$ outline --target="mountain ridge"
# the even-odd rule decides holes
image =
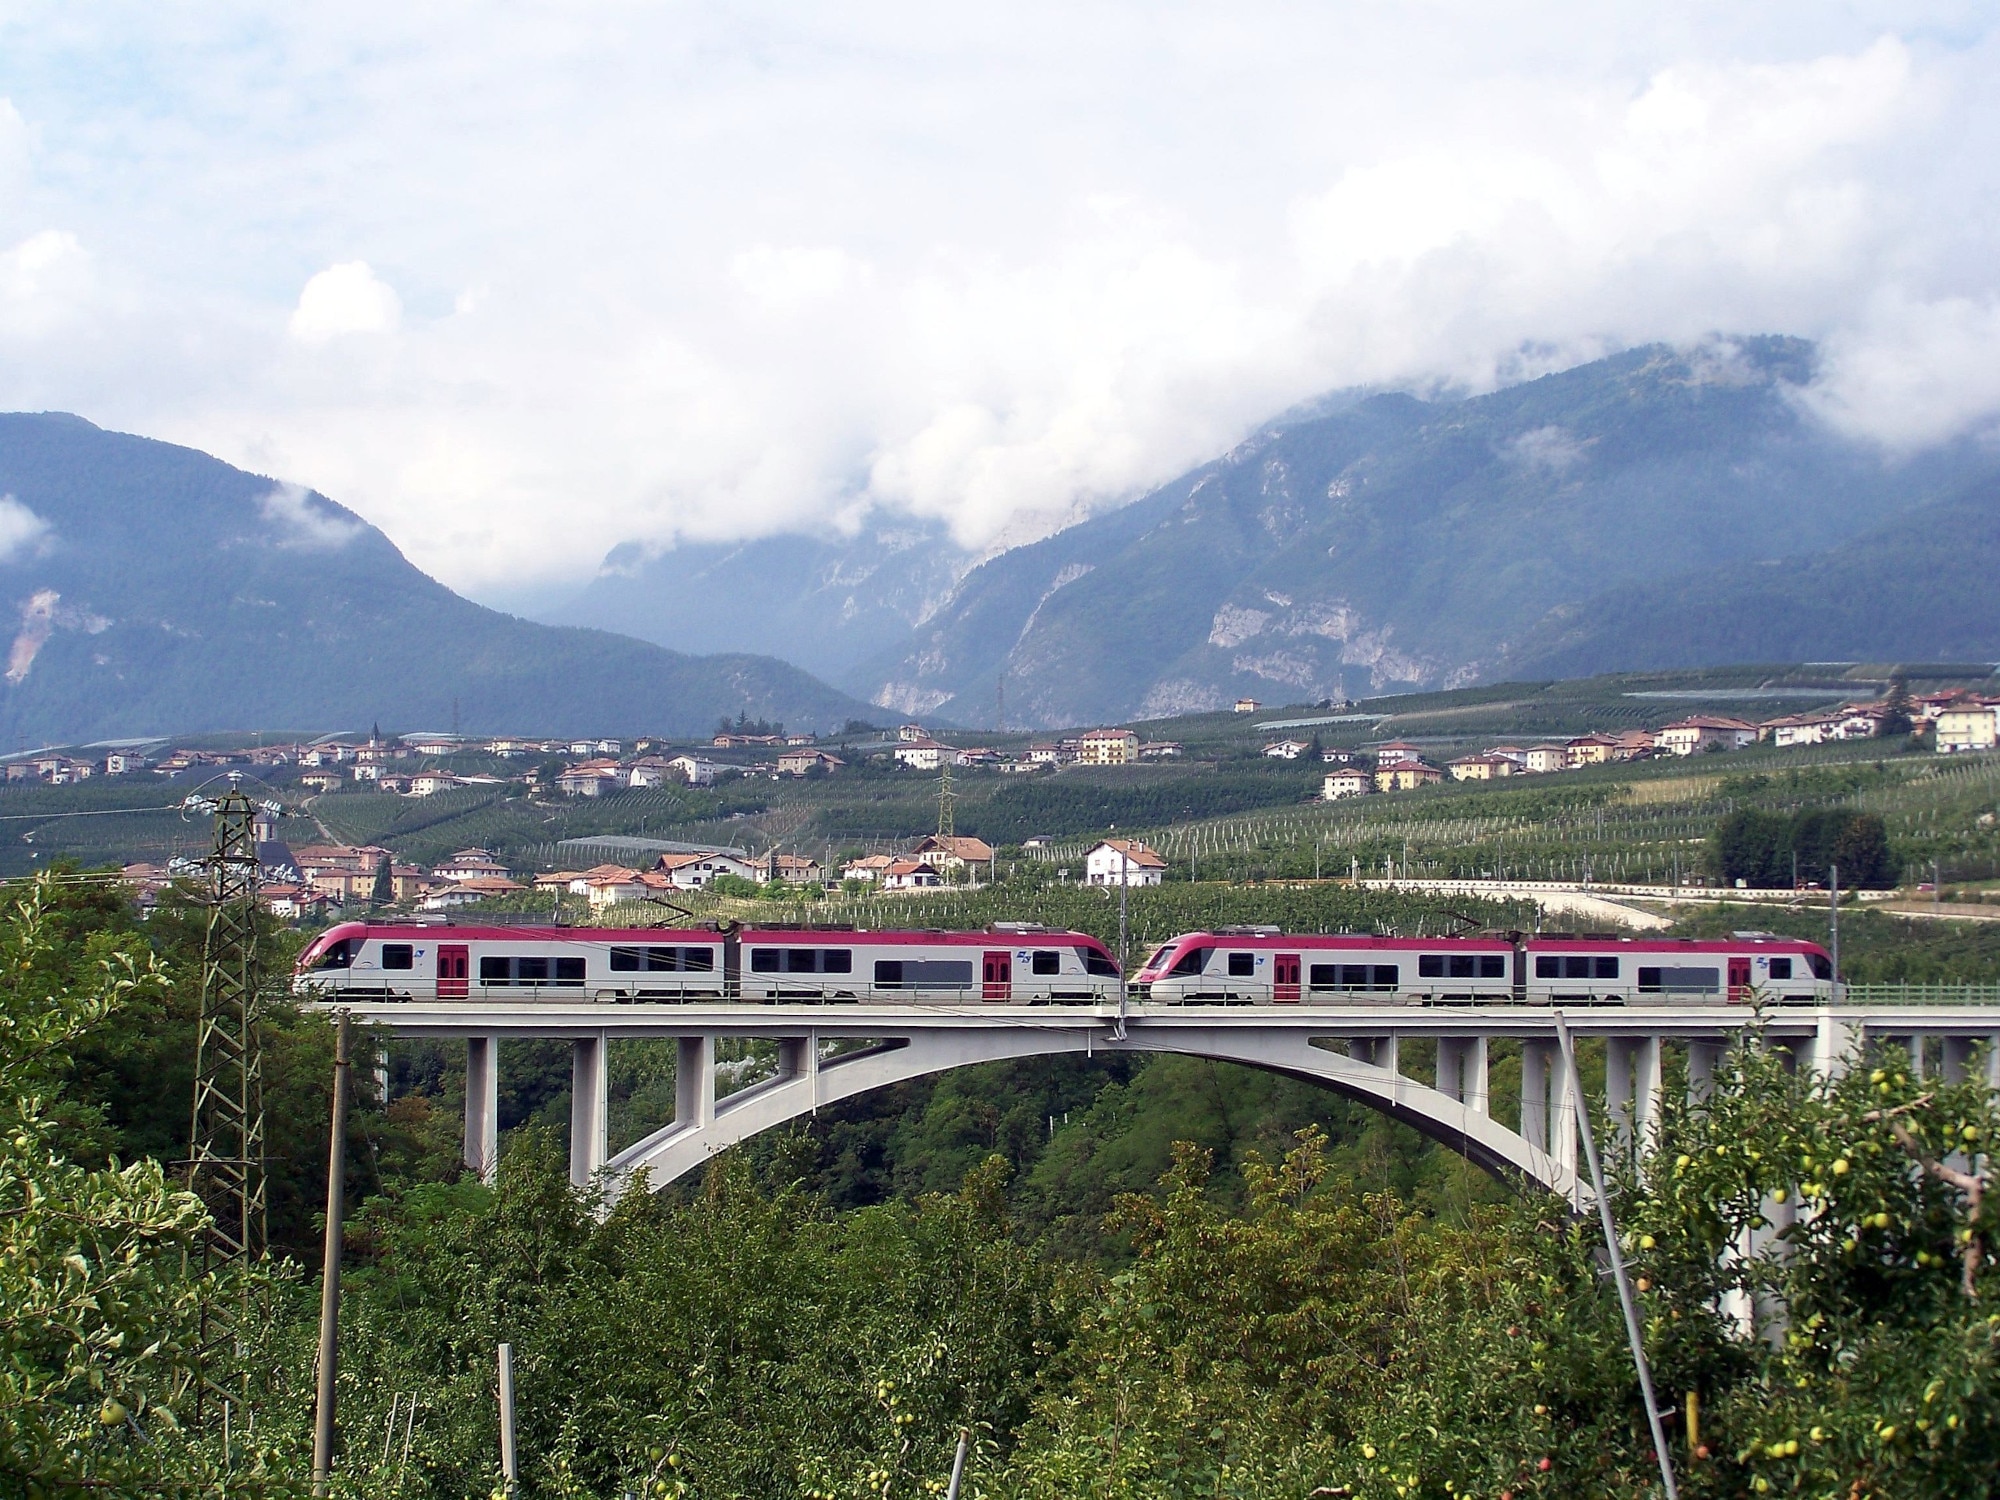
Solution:
[[[699,658],[608,632],[535,624],[465,600],[412,565],[382,532],[321,494],[236,469],[198,450],[104,429],[70,413],[0,413],[0,598],[19,613],[0,690],[0,738],[41,743],[276,724],[461,723],[469,732],[698,733],[737,713],[826,728],[871,709],[786,662],[744,653]]]

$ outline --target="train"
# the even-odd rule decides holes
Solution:
[[[1160,1005],[1591,1005],[1815,1003],[1831,998],[1833,967],[1825,948],[1757,931],[1711,940],[1512,933],[1436,938],[1287,934],[1275,927],[1228,927],[1179,935],[1158,946],[1128,982],[1110,949],[1089,933],[1005,922],[981,931],[882,931],[812,927],[580,928],[556,926],[344,922],[325,931],[299,955],[294,991],[324,1001],[914,1003],[1108,1004],[1121,1000]]]
[[[1813,943],[1747,931],[1719,940],[1633,938],[1600,934],[1491,934],[1429,939],[1351,935],[1296,935],[1271,927],[1222,927],[1210,932],[1182,934],[1159,946],[1132,977],[1130,998],[1156,1004],[1642,1005],[1672,1003],[1824,1002],[1831,997],[1833,966],[1827,951]]]
[[[332,926],[302,952],[295,972],[295,992],[328,1001],[587,1001],[617,1003],[910,1001],[1093,1004],[1117,1001],[1122,980],[1120,967],[1102,942],[1089,934],[1025,924],[998,924],[984,931],[866,931],[849,928],[708,927],[619,929],[348,922]]]

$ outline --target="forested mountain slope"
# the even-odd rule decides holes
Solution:
[[[108,431],[64,414],[0,414],[0,601],[14,617],[9,660],[0,688],[0,739],[11,745],[221,728],[445,727],[456,719],[466,731],[572,733],[697,732],[740,710],[799,726],[836,724],[867,707],[777,659],[747,655],[693,657],[606,632],[539,625],[470,603],[414,567],[381,532],[325,497],[240,471],[195,450]]]

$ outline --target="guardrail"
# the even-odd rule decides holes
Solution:
[[[1841,987],[1843,1005],[2000,1006],[2000,983],[1949,982],[1905,983],[1845,983]]]

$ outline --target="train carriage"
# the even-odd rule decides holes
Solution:
[[[1602,935],[1492,935],[1423,939],[1385,938],[1366,935],[1288,935],[1275,928],[1227,928],[1179,935],[1158,947],[1132,978],[1132,998],[1160,1004],[1579,1004],[1746,1003],[1757,997],[1781,1003],[1809,1003],[1830,998],[1832,967],[1824,948],[1808,942],[1749,931],[1718,940],[1661,940]]]
[[[982,932],[910,932],[807,928],[607,929],[354,922],[331,927],[300,955],[293,988],[322,1000],[661,1003],[744,1001],[752,1003],[889,1001],[1053,1004],[1106,1002],[1118,998],[1120,968],[1101,942],[1088,934],[1002,923]]]

